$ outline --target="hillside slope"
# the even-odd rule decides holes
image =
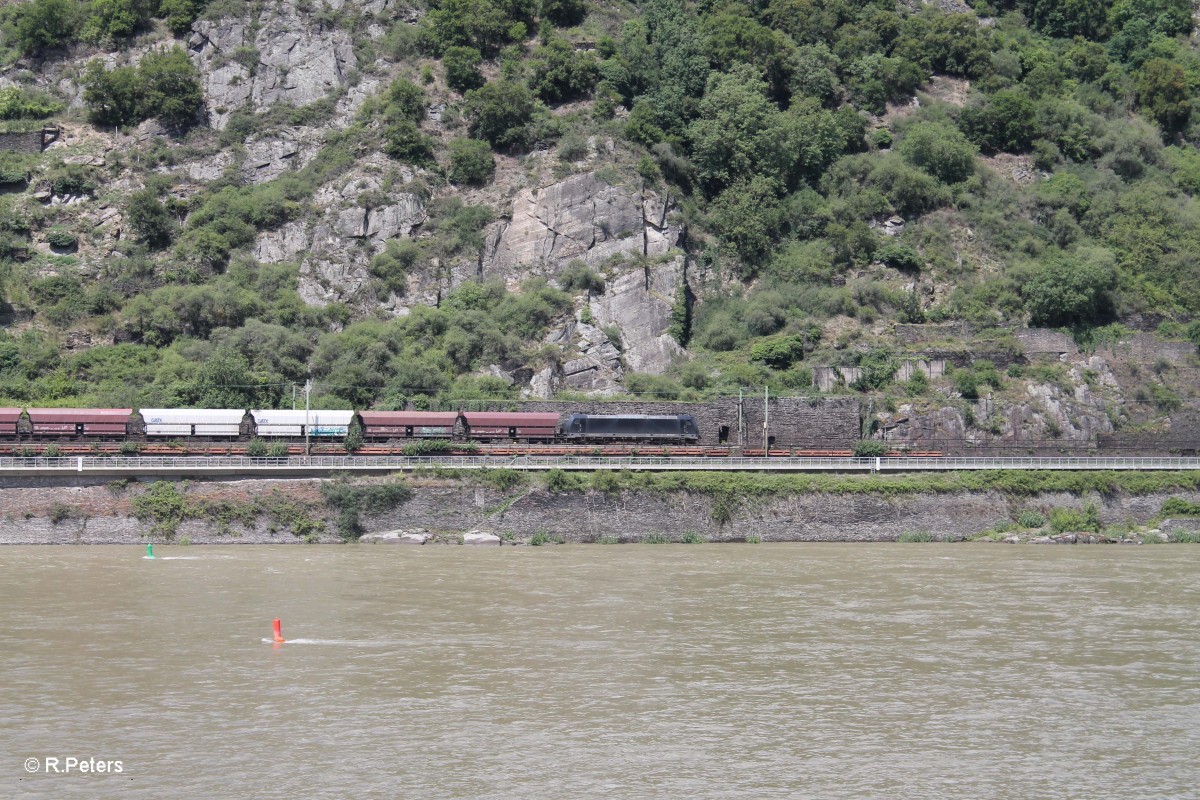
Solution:
[[[579,393],[689,399],[768,386],[773,393],[860,393],[867,435],[917,443],[1133,441],[1156,448],[1196,439],[1200,286],[1200,159],[1195,99],[1200,77],[1190,4],[1176,0],[1122,0],[1110,7],[1037,2],[967,5],[814,0],[737,3],[442,0],[427,7],[385,0],[29,0],[0,8],[0,404],[253,406],[282,403],[311,375],[325,405],[400,407]]]

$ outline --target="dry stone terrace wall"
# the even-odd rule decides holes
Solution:
[[[30,153],[40,153],[43,149],[43,133],[39,131],[20,133],[0,133],[0,150],[7,151]]]

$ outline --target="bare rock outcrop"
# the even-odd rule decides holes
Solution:
[[[211,126],[222,130],[235,110],[247,106],[255,111],[262,111],[279,101],[302,107],[324,97],[330,92],[347,86],[349,73],[357,67],[350,34],[340,27],[328,25],[323,16],[300,10],[295,0],[278,0],[264,4],[257,19],[227,18],[215,21],[202,20],[195,23],[188,44],[194,62],[201,73]],[[345,3],[326,3],[335,12]]]
[[[320,130],[301,127],[284,130],[274,136],[252,137],[245,144],[246,155],[240,167],[241,178],[247,183],[258,184],[275,179],[286,171],[304,167],[319,153],[324,137]]]
[[[551,392],[564,389],[591,394],[616,394],[624,391],[620,383],[623,374],[621,352],[604,331],[593,325],[572,319],[565,325],[547,335],[545,342],[562,348],[566,357],[560,367],[547,373],[543,378]],[[531,395],[538,388],[531,385]]]
[[[678,241],[679,229],[667,219],[672,202],[652,191],[607,183],[595,171],[576,175],[542,188],[523,190],[513,202],[511,219],[495,228],[483,260],[483,275],[499,275],[507,279],[536,270],[551,271],[575,258],[594,265],[615,254],[656,255],[668,252]]]
[[[332,302],[352,300],[360,294],[370,279],[367,268],[371,258],[385,249],[387,240],[410,236],[427,218],[424,201],[415,194],[396,190],[384,191],[389,170],[396,170],[396,166],[381,158],[366,160],[353,172],[319,189],[314,196],[314,203],[321,211],[321,217],[314,222],[299,220],[261,234],[255,244],[254,255],[258,261],[270,263],[299,260],[301,265],[298,291],[309,305],[323,306]],[[364,206],[359,202],[365,196],[384,199],[376,205]],[[410,181],[413,176],[406,168],[400,168],[399,183]]]
[[[591,300],[590,310],[599,327],[614,325],[620,330],[623,346],[623,361],[630,371],[662,375],[675,358],[685,354],[684,350],[669,333],[672,306],[679,288],[686,280],[685,259],[681,256],[670,261],[631,270],[610,282],[604,294]]]

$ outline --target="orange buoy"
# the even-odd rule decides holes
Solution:
[[[285,641],[281,632],[281,620],[277,618],[273,620],[274,642],[279,643],[284,643]]]

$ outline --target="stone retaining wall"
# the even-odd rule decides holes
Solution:
[[[688,492],[549,492],[542,488],[505,491],[452,480],[416,481],[413,497],[393,512],[362,520],[368,533],[399,530],[439,534],[481,531],[520,541],[540,532],[584,542],[606,537],[635,542],[653,536],[676,538],[691,531],[715,542],[757,536],[764,541],[889,541],[906,532],[924,531],[957,539],[986,531],[1015,517],[1023,509],[1083,508],[1094,502],[1105,524],[1146,523],[1170,496],[1200,503],[1200,492],[1130,496],[1049,494],[1015,500],[996,492],[897,495],[816,493],[741,499],[720,508],[712,496]],[[101,483],[78,479],[38,482],[9,479],[0,484],[0,544],[103,543],[140,544],[163,539],[148,536],[149,525],[132,518],[128,493],[117,495]],[[191,482],[188,494],[236,502],[277,489],[307,502],[319,500],[319,479]],[[299,543],[288,531],[271,532],[263,519],[252,530],[236,527],[222,534],[213,523],[192,519],[181,526],[176,537],[196,543]],[[50,521],[56,504],[68,507],[72,513],[56,523]],[[320,541],[334,542],[339,540],[331,524]]]
[[[0,150],[29,153],[41,153],[47,145],[58,137],[57,129],[44,129],[35,131],[8,133],[0,133]]]
[[[823,449],[849,449],[861,438],[861,414],[859,400],[855,397],[821,398],[780,397],[770,399],[767,408],[769,432],[777,446]],[[700,444],[713,445],[721,443],[723,428],[727,444],[738,446],[739,404],[738,398],[720,398],[707,403],[665,403],[658,401],[535,402],[521,404],[521,411],[542,411],[565,414],[577,413],[600,414],[689,414],[694,417],[700,432]],[[741,403],[741,422],[744,435],[743,447],[761,447],[764,416],[764,399],[760,396],[745,396]]]

